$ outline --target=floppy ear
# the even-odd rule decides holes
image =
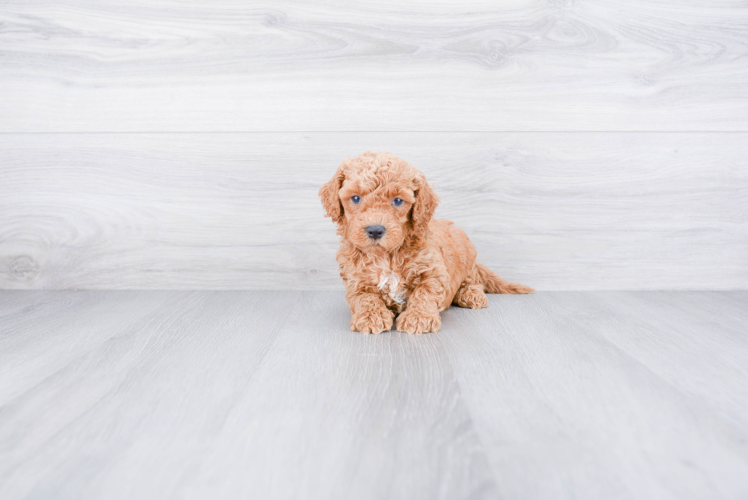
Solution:
[[[415,201],[412,208],[411,219],[414,232],[418,235],[423,234],[426,230],[430,221],[439,202],[439,199],[430,184],[427,183],[425,177],[420,173],[416,178],[417,188],[415,192]]]
[[[340,202],[338,193],[342,187],[342,183],[345,178],[341,168],[338,169],[332,179],[323,185],[319,191],[319,195],[321,198],[322,204],[326,212],[326,216],[331,217],[334,222],[339,224],[343,216],[343,208]]]

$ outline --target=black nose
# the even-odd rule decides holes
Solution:
[[[380,225],[374,226],[367,226],[365,231],[370,238],[374,240],[380,239],[384,235],[385,231],[385,227]]]

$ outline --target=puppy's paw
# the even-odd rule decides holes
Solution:
[[[438,332],[441,325],[440,315],[436,309],[431,312],[426,312],[407,309],[397,317],[396,327],[398,331],[414,334],[418,334],[432,332]]]
[[[488,307],[488,299],[481,286],[475,285],[471,285],[469,286],[465,286],[459,290],[455,299],[455,303],[459,306],[465,308],[478,309]]]
[[[351,330],[360,332],[364,334],[378,334],[384,331],[389,331],[392,327],[394,318],[394,314],[382,304],[381,306],[371,306],[358,311],[351,319]]]

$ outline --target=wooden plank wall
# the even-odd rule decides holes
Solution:
[[[424,170],[443,199],[437,215],[456,221],[475,241],[481,259],[506,277],[544,289],[736,289],[748,287],[748,4],[742,0],[637,0],[630,2],[573,0],[316,2],[218,0],[214,2],[172,1],[5,1],[0,8],[0,288],[338,289],[334,227],[323,215],[315,192],[343,159],[370,149],[392,151]]]

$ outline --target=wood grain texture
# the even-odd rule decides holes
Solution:
[[[443,200],[436,216],[453,220],[474,240],[481,260],[505,277],[543,289],[747,289],[748,283],[748,193],[748,135],[741,133],[377,133],[255,133],[247,134],[88,134],[0,135],[0,289],[131,289],[343,289],[334,259],[337,243],[333,224],[325,218],[316,191],[332,175],[340,161],[369,149],[392,151],[423,170]]]
[[[340,294],[278,293],[171,293],[164,304],[164,293],[100,292],[78,301],[78,294],[45,295],[47,302],[67,302],[66,314],[58,319],[61,328],[73,330],[73,320],[99,323],[98,342],[88,342],[92,332],[81,331],[74,339],[49,329],[42,318],[39,324],[2,326],[2,337],[46,339],[35,351],[2,350],[38,370],[41,359],[60,349],[76,352],[61,360],[54,374],[33,385],[15,372],[6,374],[11,383],[18,382],[20,395],[0,406],[0,447],[4,458],[0,465],[0,496],[6,499],[32,497],[81,498],[397,498],[410,499],[495,498],[495,490],[486,460],[463,405],[439,338],[392,335],[364,338],[347,330],[347,307]],[[104,310],[92,311],[85,301],[92,299],[109,307],[129,307],[133,316],[129,322],[111,318]],[[161,302],[160,307],[146,311],[132,300]]]
[[[748,7],[743,0],[692,0],[675,4],[667,0],[593,0],[432,1],[322,2],[221,0],[212,2],[180,1],[66,0],[52,4],[42,0],[4,1],[0,16],[0,132],[199,131],[431,131],[748,130]]]
[[[188,292],[140,291],[38,292],[0,291],[0,496],[4,499],[39,498],[112,499],[125,498],[422,499],[513,498],[600,499],[736,499],[748,496],[748,414],[745,410],[748,357],[746,292],[612,292],[540,293],[528,296],[491,296],[488,309],[473,311],[453,308],[443,313],[443,331],[415,337],[394,332],[365,336],[348,330],[348,310],[341,292]]]
[[[477,314],[452,307],[443,317],[443,338],[466,403],[504,498],[654,498],[669,499],[744,498],[748,493],[748,448],[745,437],[748,427],[745,399],[748,376],[748,338],[743,327],[740,335],[720,325],[721,316],[709,310],[730,296],[745,304],[748,294],[691,294],[683,300],[681,293],[664,292],[562,293],[537,293],[526,300],[515,296],[493,298],[489,308]],[[734,312],[745,307],[733,305],[729,309]],[[685,314],[681,308],[698,305]]]

